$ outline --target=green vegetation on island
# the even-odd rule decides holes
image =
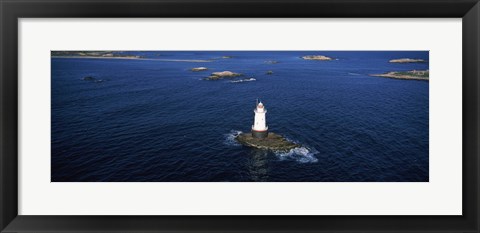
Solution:
[[[382,74],[372,74],[369,76],[383,77],[388,78],[399,79],[410,80],[414,80],[429,81],[429,70],[419,70],[421,71],[415,70],[411,70],[413,71],[395,71],[389,72]]]

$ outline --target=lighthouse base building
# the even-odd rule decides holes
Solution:
[[[262,102],[258,103],[255,109],[254,110],[255,115],[254,119],[254,123],[252,126],[252,137],[257,138],[267,138],[268,136],[268,127],[266,124],[266,113],[267,111],[264,106]]]
[[[268,131],[260,131],[252,130],[252,136],[255,138],[267,138],[268,136]]]

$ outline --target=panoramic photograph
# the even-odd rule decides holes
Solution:
[[[429,51],[51,51],[51,182],[429,182]]]

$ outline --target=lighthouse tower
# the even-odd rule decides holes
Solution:
[[[268,127],[266,124],[266,113],[267,111],[264,106],[262,102],[257,103],[255,110],[254,108],[254,111],[255,115],[254,119],[254,123],[252,126],[252,136],[255,138],[266,138],[268,135]]]

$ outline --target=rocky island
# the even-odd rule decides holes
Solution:
[[[328,61],[333,60],[333,58],[322,55],[308,55],[306,56],[302,56],[301,58],[305,60],[313,60]]]
[[[204,67],[197,67],[190,69],[190,70],[194,72],[205,71],[209,69],[205,67]]]
[[[426,62],[425,60],[421,59],[416,59],[406,58],[403,58],[399,59],[393,59],[388,62],[393,63],[422,63]]]
[[[410,71],[395,71],[389,72],[382,74],[371,74],[370,76],[382,77],[389,78],[397,79],[412,80],[429,81],[429,70],[417,71],[418,70],[414,70]]]
[[[236,138],[237,141],[246,146],[252,147],[260,149],[270,150],[277,151],[288,151],[295,148],[300,147],[300,145],[294,143],[287,140],[280,135],[270,132],[269,132],[267,137],[263,138],[259,138],[253,137],[252,133],[243,133],[239,134]]]
[[[218,80],[226,78],[232,78],[244,75],[240,73],[237,73],[229,71],[223,71],[221,72],[214,72],[208,77],[204,79],[207,80]]]

